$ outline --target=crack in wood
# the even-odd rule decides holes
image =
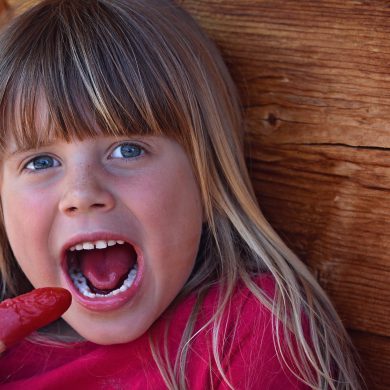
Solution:
[[[338,147],[349,148],[361,150],[373,150],[386,151],[390,151],[390,147],[373,146],[357,145],[352,145],[343,143],[319,142],[310,142],[298,143],[294,143],[288,142],[290,143],[283,143],[280,145],[311,146],[321,146]]]

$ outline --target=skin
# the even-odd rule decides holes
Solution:
[[[193,268],[199,244],[202,222],[202,208],[199,191],[190,162],[184,150],[176,141],[163,137],[126,137],[119,138],[100,136],[92,139],[78,140],[69,143],[58,140],[34,150],[19,151],[11,140],[1,171],[0,191],[7,235],[16,258],[25,273],[35,288],[49,286],[67,288],[68,283],[61,265],[61,251],[65,244],[79,235],[99,232],[121,235],[141,249],[144,260],[144,271],[142,280],[133,298],[120,308],[102,312],[88,310],[73,299],[70,309],[62,316],[78,334],[91,341],[101,344],[123,343],[136,339],[145,332],[169,305],[183,287]],[[134,145],[135,154],[130,157],[123,154],[122,144]],[[36,169],[42,161],[42,155],[49,166],[42,169]]]

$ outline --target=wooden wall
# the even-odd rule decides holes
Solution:
[[[190,11],[219,46],[241,91],[247,123],[246,135],[248,164],[262,210],[275,228],[291,247],[308,264],[332,299],[345,323],[363,360],[370,389],[390,389],[390,10],[388,1],[376,0],[181,0],[182,4]]]
[[[384,0],[221,0],[179,0],[194,16],[218,44],[240,89],[246,117],[246,149],[250,171],[263,212],[292,249],[308,264],[334,302],[362,357],[370,389],[390,390],[390,102],[390,3]],[[27,3],[22,0],[9,0],[10,5]],[[0,0],[0,10],[5,1]]]

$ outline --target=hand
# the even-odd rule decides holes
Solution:
[[[36,289],[26,294],[21,295],[15,298],[5,300],[0,303],[0,353],[34,331],[46,325],[59,318],[69,307],[71,303],[71,295],[68,290],[61,288],[52,288],[49,287]]]

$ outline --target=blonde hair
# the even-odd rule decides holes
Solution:
[[[191,159],[202,197],[206,219],[196,269],[184,287],[178,300],[196,290],[197,302],[183,336],[175,365],[151,340],[151,347],[160,370],[169,388],[182,389],[187,387],[185,368],[199,308],[203,298],[212,285],[220,284],[219,309],[206,325],[212,324],[213,332],[212,354],[223,379],[233,388],[222,368],[220,349],[223,332],[221,325],[222,315],[227,308],[235,286],[241,280],[259,300],[259,304],[266,305],[274,314],[274,341],[280,360],[287,364],[285,352],[292,356],[292,371],[304,382],[315,389],[361,389],[361,385],[348,335],[328,298],[306,267],[282,241],[266,220],[258,207],[246,168],[242,148],[242,119],[236,90],[218,51],[189,15],[172,2],[159,0],[83,0],[46,0],[14,19],[0,37],[0,150],[6,149],[8,132],[11,128],[17,143],[21,148],[38,146],[51,138],[66,139],[92,137],[98,134],[124,135],[133,133],[166,135],[178,141],[185,149]],[[0,235],[2,251],[0,261],[3,297],[16,295],[31,287],[19,268],[11,250],[3,226]],[[253,282],[253,275],[270,272],[276,283],[275,297],[271,299]],[[43,97],[50,112],[44,127],[37,119],[37,108]]]

